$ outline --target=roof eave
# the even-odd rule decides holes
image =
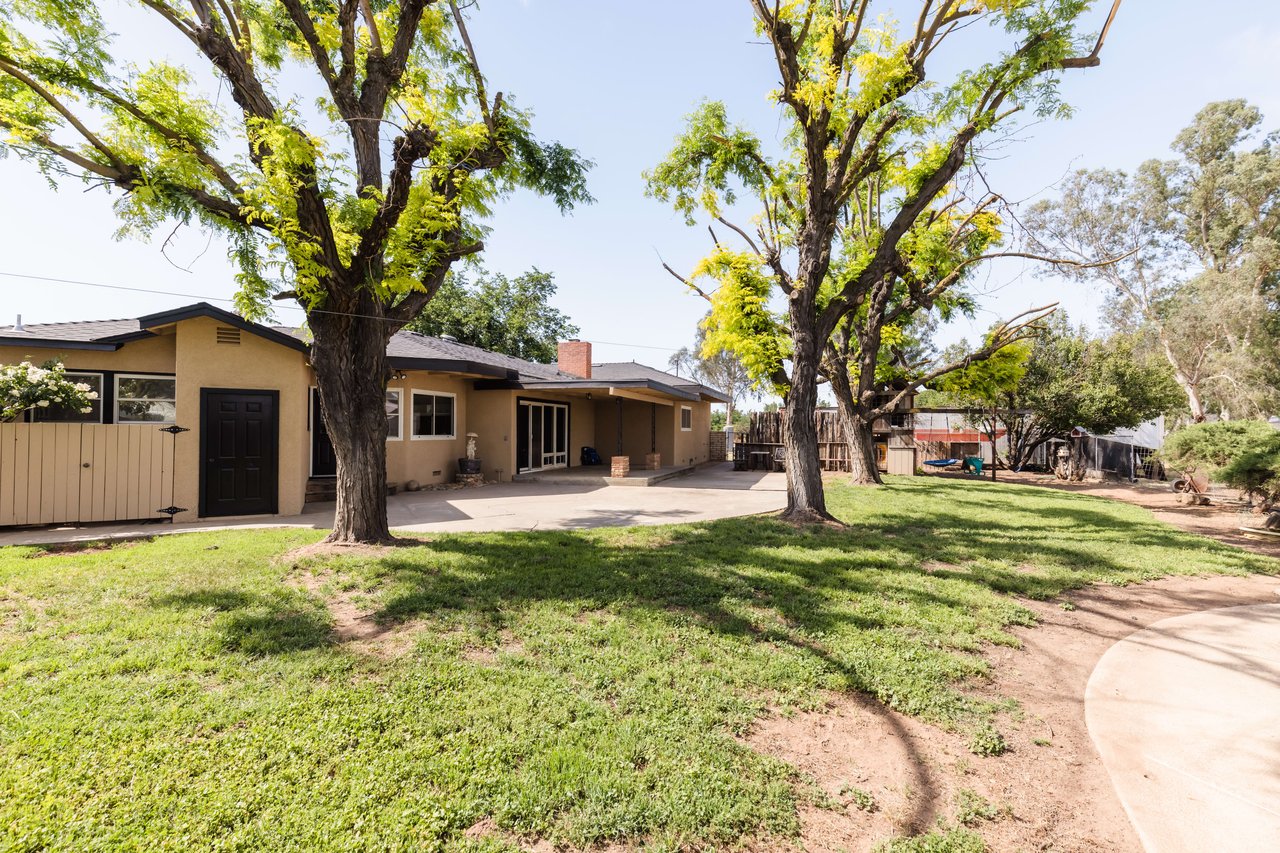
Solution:
[[[566,380],[521,380],[520,385],[529,390],[606,390],[610,388],[631,389],[643,389],[660,393],[683,400],[698,401],[701,397],[696,393],[687,392],[678,388],[646,379],[628,380],[564,379]]]
[[[513,371],[495,366],[467,360],[389,356],[387,360],[388,366],[397,369],[467,374],[489,378],[506,380],[512,378]]]
[[[38,348],[101,351],[115,351],[122,347],[121,343],[111,342],[40,338],[8,336],[0,336],[0,346],[29,346]]]
[[[310,348],[306,343],[292,336],[259,324],[248,321],[238,315],[203,302],[137,318],[141,329],[146,330],[179,322],[184,320],[207,317],[259,336],[271,341],[304,353],[308,352]]]

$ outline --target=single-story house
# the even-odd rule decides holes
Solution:
[[[257,324],[203,302],[134,319],[0,326],[0,363],[62,361],[75,381],[86,382],[100,395],[88,414],[51,407],[32,410],[25,423],[0,425],[0,525],[147,518],[161,511],[182,520],[215,516],[298,513],[314,487],[335,475],[336,462],[319,412],[305,331]],[[539,364],[439,338],[401,330],[388,344],[387,408],[387,475],[390,483],[452,483],[472,432],[485,477],[494,480],[582,464],[581,448],[596,447],[608,474],[611,456],[626,456],[632,468],[695,465],[709,460],[711,404],[726,401],[722,392],[636,363],[594,364],[589,341],[562,342],[557,365]]]

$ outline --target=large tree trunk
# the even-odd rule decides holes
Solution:
[[[862,414],[854,397],[854,390],[848,375],[847,364],[834,364],[828,379],[836,400],[840,423],[845,437],[850,468],[850,484],[868,486],[882,484],[875,452],[872,422]]]
[[[1070,453],[1067,468],[1067,480],[1074,482],[1081,482],[1085,480],[1088,468],[1088,459],[1087,454],[1089,437],[1071,438],[1070,445]]]
[[[1198,424],[1206,420],[1206,411],[1199,392],[1198,384],[1187,375],[1182,368],[1170,342],[1165,338],[1163,329],[1160,329],[1160,335],[1163,351],[1167,361],[1173,369],[1175,381],[1185,394],[1193,421]]]
[[[863,418],[855,416],[851,422],[842,419],[849,447],[850,461],[850,482],[856,485],[871,486],[884,484],[879,469],[872,428],[872,424]]]
[[[387,518],[386,438],[387,424],[385,405],[387,327],[372,300],[360,299],[355,313],[373,315],[362,317],[315,313],[310,320],[314,338],[311,351],[311,362],[316,374],[322,414],[337,460],[337,500],[333,529],[326,541],[336,543],[383,543],[391,541]]]
[[[810,334],[794,334],[795,347],[789,388],[782,413],[782,421],[788,488],[788,503],[782,517],[794,523],[814,523],[834,520],[826,510],[814,413],[817,395],[818,349]]]

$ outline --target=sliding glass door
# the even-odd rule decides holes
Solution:
[[[568,466],[568,415],[569,407],[565,404],[519,401],[517,413],[517,466],[520,473]]]

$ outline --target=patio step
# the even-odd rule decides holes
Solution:
[[[310,478],[307,483],[304,499],[304,503],[329,502],[336,501],[336,478]],[[389,482],[387,486],[387,495],[394,495],[399,492],[400,483]]]
[[[304,503],[336,501],[336,478],[310,478],[307,483],[304,499]]]

